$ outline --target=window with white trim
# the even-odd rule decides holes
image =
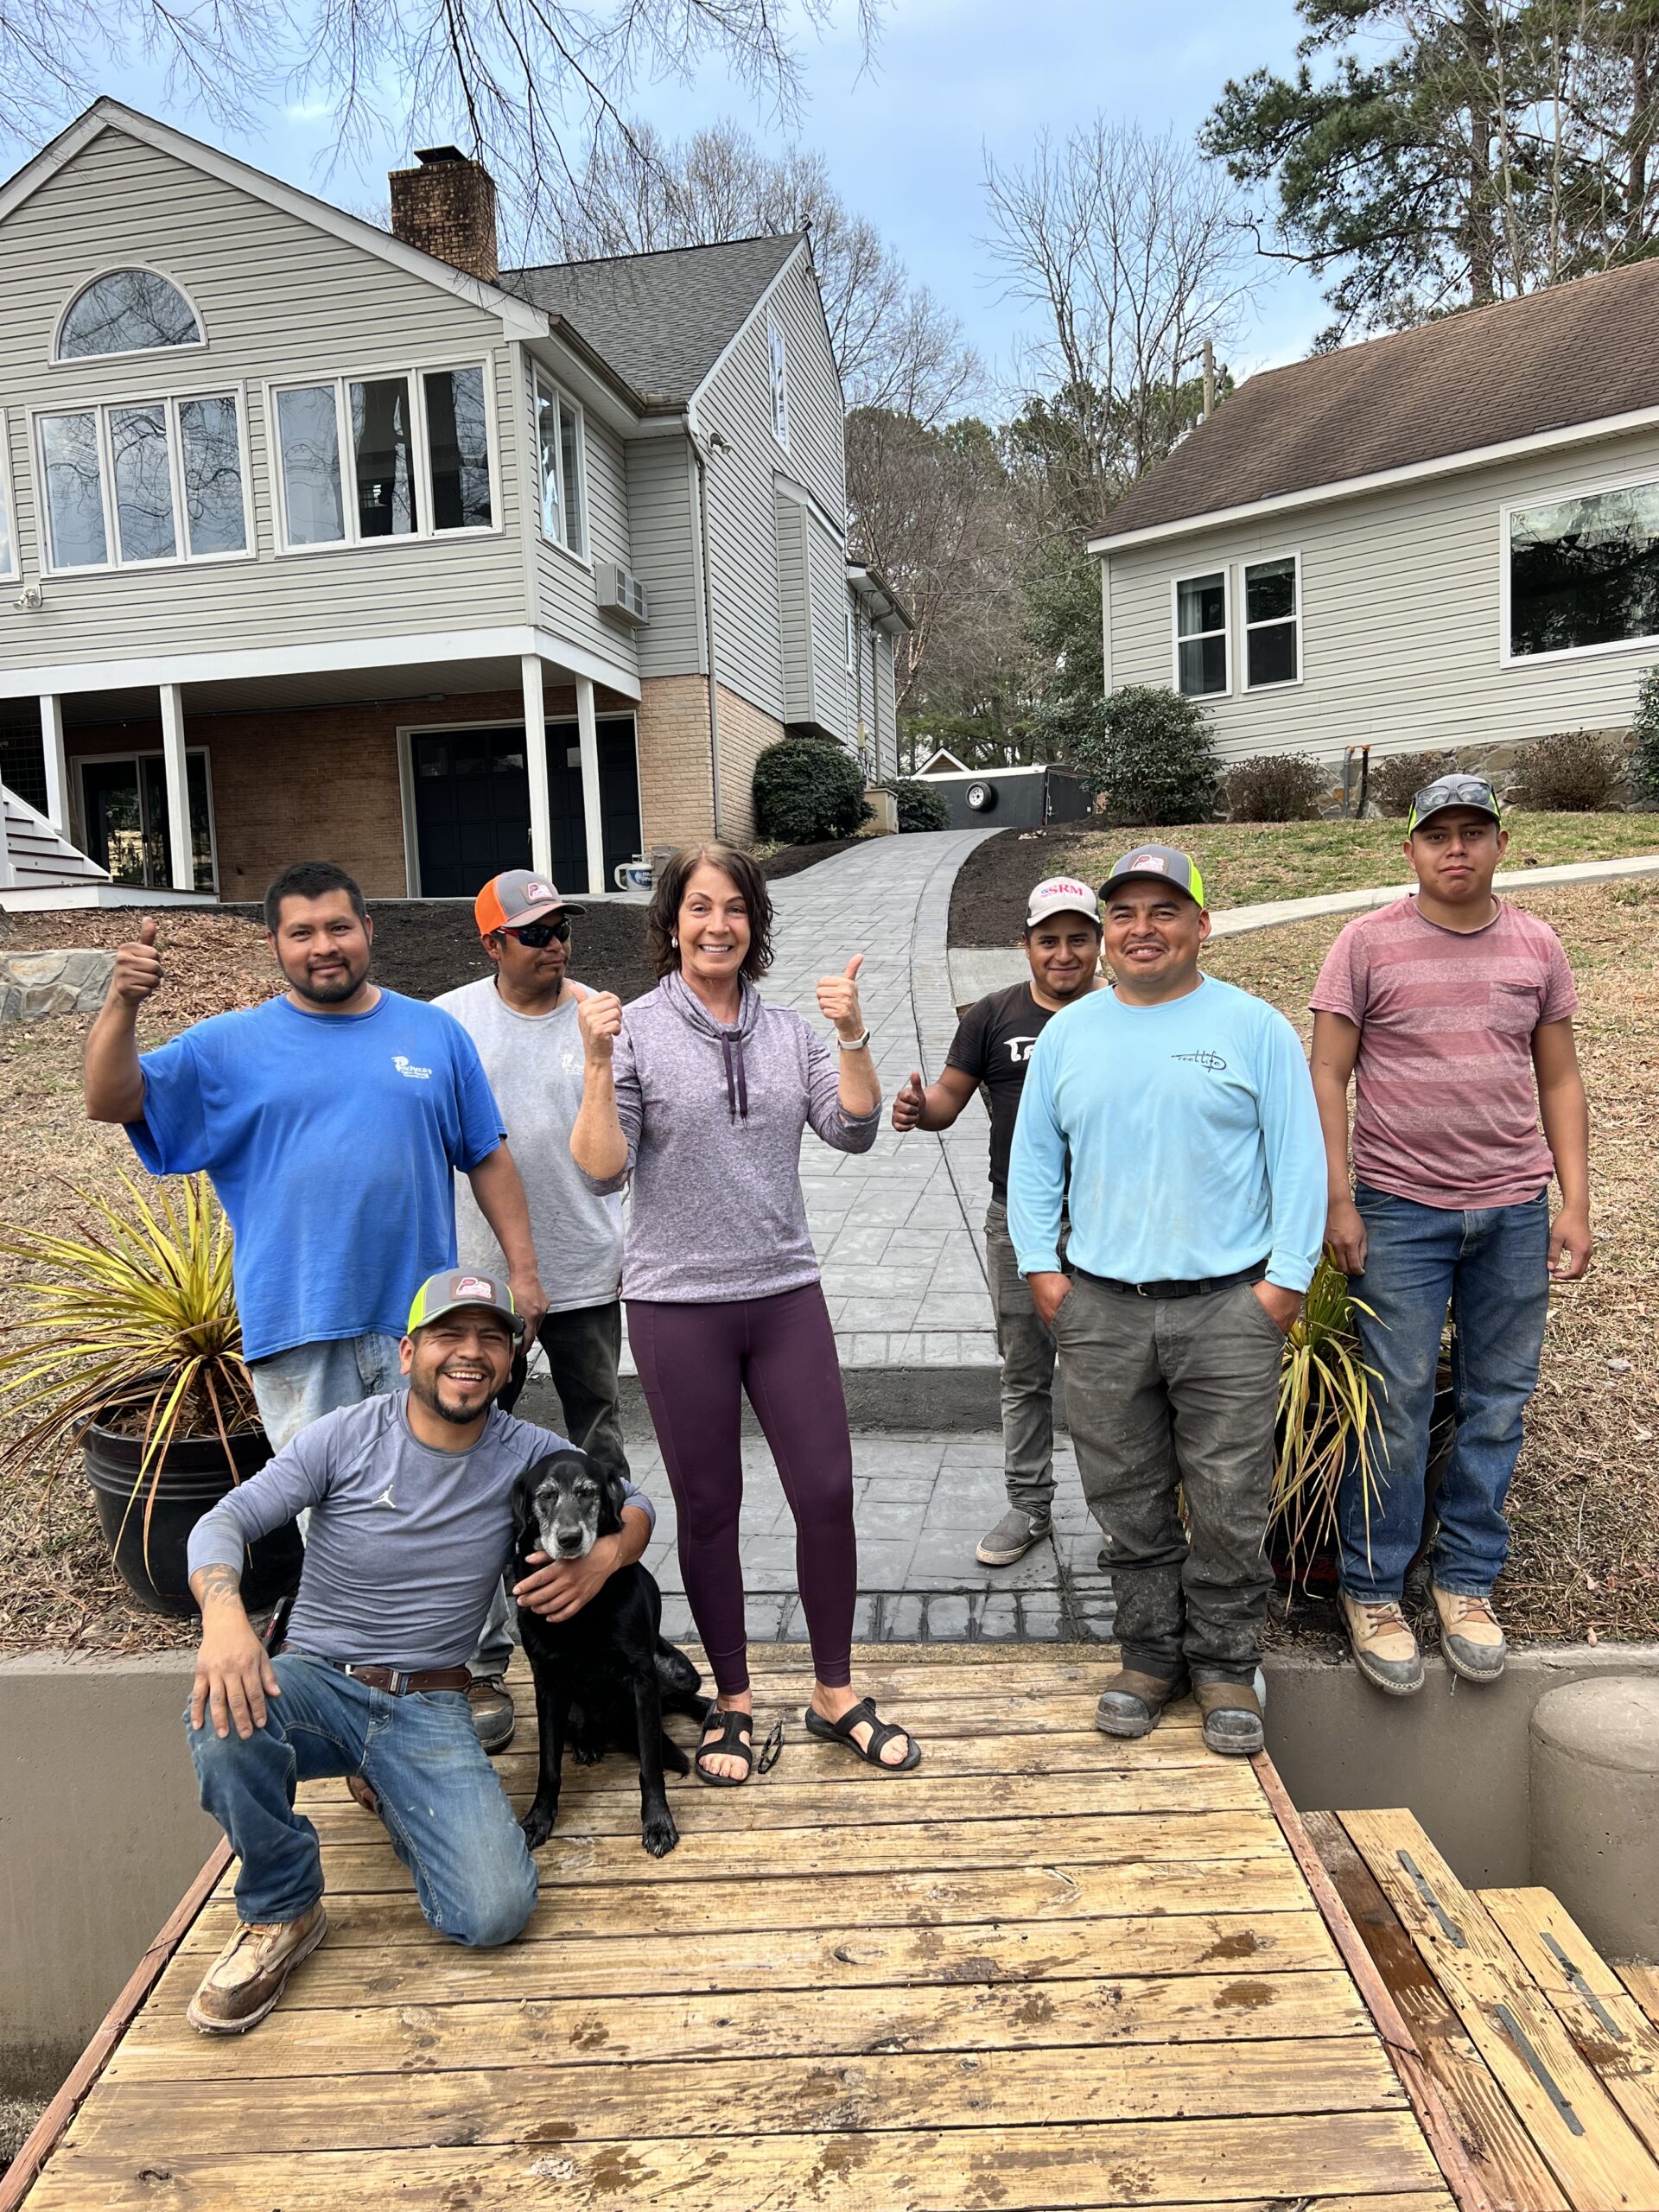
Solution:
[[[1251,690],[1294,683],[1300,678],[1299,563],[1294,555],[1243,565],[1245,686]]]
[[[445,535],[495,526],[486,381],[481,367],[473,366],[373,378],[344,378],[280,387],[273,394],[273,438],[280,487],[283,544],[290,550]]]
[[[1659,482],[1647,482],[1509,511],[1507,537],[1509,618],[1506,652],[1512,658],[1659,639]]]
[[[12,513],[10,454],[9,425],[4,413],[0,411],[0,579],[13,579],[18,574]]]
[[[541,483],[541,525],[543,537],[580,558],[587,556],[585,464],[585,433],[582,409],[537,369],[535,380],[536,411]]]
[[[36,419],[37,450],[46,529],[46,567],[54,571],[243,556],[251,550],[240,408],[234,393],[130,402],[41,414]]]
[[[1229,598],[1227,572],[1224,569],[1177,580],[1174,585],[1175,652],[1178,690],[1187,696],[1224,694],[1231,689],[1228,632]]]
[[[772,416],[774,435],[779,445],[787,450],[790,443],[789,432],[786,354],[784,330],[771,316],[767,318],[767,331]]]
[[[58,334],[54,359],[62,361],[95,356],[202,345],[206,341],[194,310],[176,285],[155,270],[136,267],[107,271],[86,285],[65,311]]]

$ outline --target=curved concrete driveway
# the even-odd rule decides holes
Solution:
[[[801,1169],[810,1220],[843,1366],[882,1368],[995,1363],[980,1239],[987,1187],[987,1122],[971,1110],[952,1133],[898,1135],[886,1125],[869,1154],[836,1155],[809,1133],[804,1142]],[[855,951],[866,955],[859,982],[886,1101],[916,1067],[931,1078],[939,1072],[956,1025],[946,948],[949,902],[955,877],[967,855],[994,830],[880,837],[774,884],[774,966],[763,988],[767,1000],[794,1006],[820,1027],[814,990],[821,974],[840,971]]]

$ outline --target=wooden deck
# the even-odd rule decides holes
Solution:
[[[780,1764],[740,1792],[671,1784],[683,1841],[661,1863],[639,1847],[637,1783],[620,1760],[568,1771],[559,1831],[542,1853],[543,1900],[524,1940],[502,1952],[468,1955],[430,1936],[381,1828],[332,1782],[304,1794],[323,1839],[332,1929],[264,2026],[239,2041],[202,2039],[184,2021],[186,1999],[232,1923],[227,1880],[203,1907],[27,2196],[28,2212],[333,2212],[391,2205],[415,2212],[619,2211],[782,2212],[828,2204],[882,2212],[1054,2212],[1131,2205],[1260,2212],[1453,2212],[1446,2183],[1268,1798],[1272,1774],[1205,1753],[1189,1706],[1141,1745],[1115,1745],[1090,1726],[1102,1668],[1031,1650],[900,1653],[889,1644],[861,1653],[857,1676],[926,1742],[915,1777],[878,1777],[800,1730],[804,1659],[777,1649],[760,1655],[755,1681],[760,1729],[785,1711],[791,1736]],[[535,1732],[524,1724],[501,1773],[518,1802],[529,1794]]]

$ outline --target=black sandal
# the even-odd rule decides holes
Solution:
[[[712,1712],[704,1725],[704,1738],[693,1758],[699,1781],[711,1787],[739,1787],[747,1781],[753,1764],[752,1741],[754,1725],[752,1713],[737,1709]],[[745,1761],[745,1772],[738,1777],[712,1774],[702,1765],[705,1757],[739,1757]],[[750,1736],[750,1743],[741,1740],[745,1731]],[[709,1731],[718,1728],[718,1735],[710,1735]]]
[[[809,1707],[804,1717],[807,1732],[823,1739],[842,1743],[866,1763],[886,1773],[897,1774],[912,1770],[921,1762],[921,1746],[906,1728],[880,1720],[873,1700],[866,1697],[833,1724]],[[897,1763],[886,1762],[880,1755],[886,1745],[900,1736],[907,1738],[910,1747],[906,1758]],[[851,1731],[866,1724],[872,1729],[868,1746],[861,1745]]]

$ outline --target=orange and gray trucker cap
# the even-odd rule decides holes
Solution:
[[[486,936],[498,930],[521,926],[561,912],[565,917],[582,917],[585,908],[563,899],[550,878],[529,869],[513,869],[499,874],[486,883],[475,899],[474,912],[480,935]]]

